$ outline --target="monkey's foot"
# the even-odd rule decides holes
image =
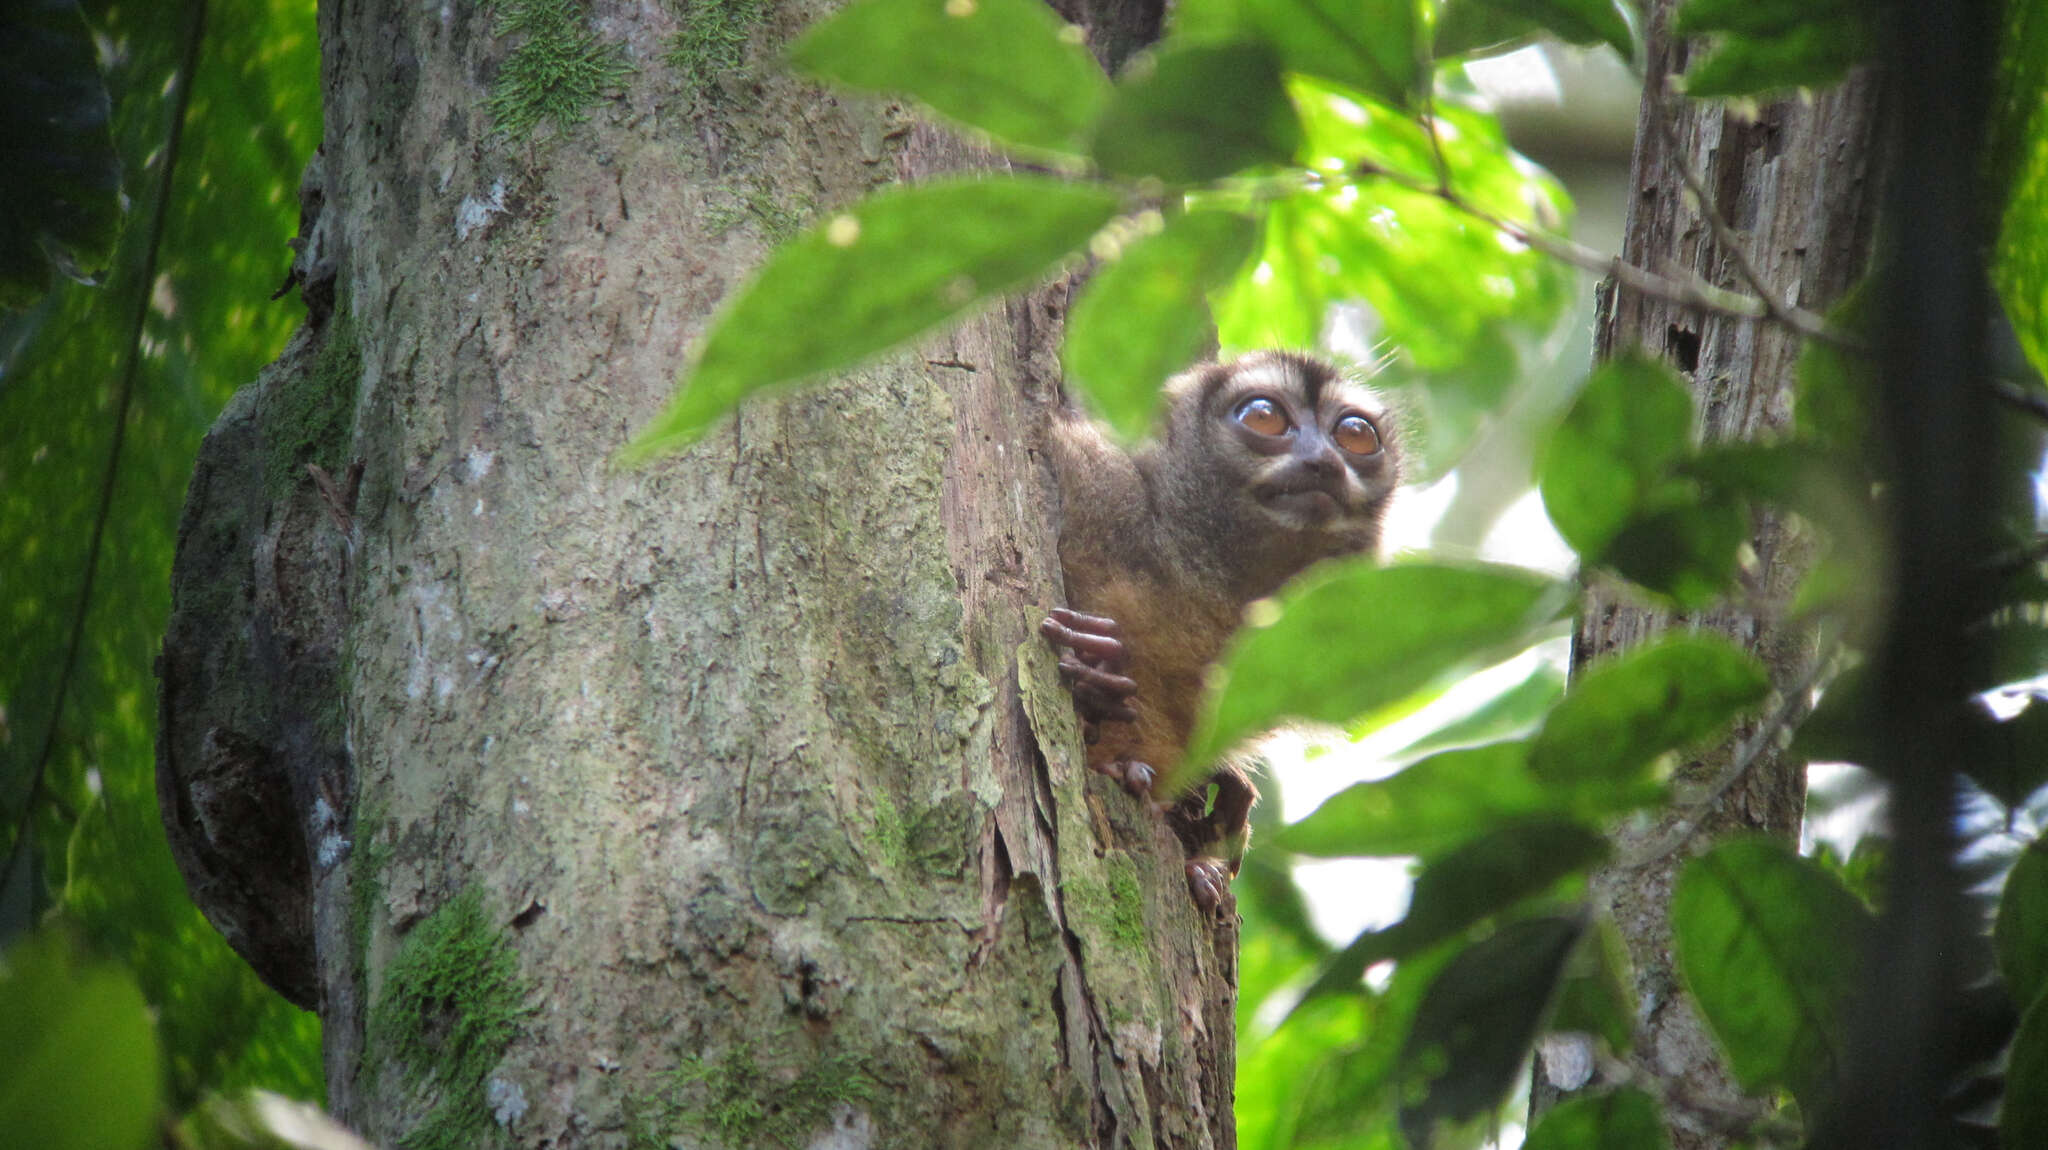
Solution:
[[[1136,721],[1137,715],[1130,702],[1137,692],[1137,683],[1122,672],[1128,668],[1129,652],[1122,640],[1120,626],[1111,618],[1089,615],[1058,607],[1040,625],[1041,634],[1071,652],[1062,655],[1058,666],[1083,718],[1092,724],[1104,721]]]
[[[1116,760],[1102,765],[1090,764],[1091,769],[1117,780],[1127,792],[1150,803],[1156,775],[1154,768],[1143,762],[1128,760]],[[1164,811],[1164,805],[1153,802],[1155,810]]]
[[[1189,858],[1185,866],[1185,871],[1190,894],[1197,907],[1206,914],[1217,914],[1230,881],[1230,868],[1224,860],[1210,856],[1195,856]]]

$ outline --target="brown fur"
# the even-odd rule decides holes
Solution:
[[[1259,352],[1230,363],[1199,367],[1168,382],[1161,436],[1134,452],[1126,452],[1075,411],[1056,418],[1049,443],[1062,494],[1061,557],[1071,606],[1120,623],[1137,691],[1130,701],[1135,721],[1101,721],[1088,753],[1091,767],[1116,775],[1121,763],[1141,762],[1166,775],[1177,763],[1193,729],[1206,667],[1217,657],[1250,602],[1276,592],[1285,581],[1322,558],[1377,551],[1385,509],[1400,480],[1400,452],[1394,424],[1379,396],[1318,359],[1282,352]],[[1382,446],[1378,455],[1362,459],[1327,450],[1328,460],[1313,464],[1252,444],[1234,417],[1239,405],[1257,395],[1284,402],[1297,423],[1311,419],[1324,431],[1347,411],[1365,414],[1379,430]],[[1204,812],[1207,788],[1197,787],[1168,816],[1193,857],[1227,859],[1232,874],[1248,833],[1247,816],[1256,794],[1241,765],[1230,763],[1217,770],[1212,808]],[[1269,497],[1308,480],[1331,492],[1343,513],[1322,523]],[[1313,416],[1305,409],[1312,393],[1318,397]],[[1328,459],[1344,465],[1334,475]]]

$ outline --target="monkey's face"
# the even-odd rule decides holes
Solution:
[[[1376,541],[1379,519],[1400,477],[1393,425],[1384,404],[1371,390],[1347,380],[1329,365],[1306,357],[1268,351],[1232,363],[1204,405],[1208,432],[1219,456],[1239,478],[1243,495],[1274,525],[1290,531],[1366,534],[1365,547]]]

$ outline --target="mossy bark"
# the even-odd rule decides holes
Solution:
[[[1639,267],[1688,270],[1736,292],[1754,293],[1734,254],[1716,238],[1706,210],[1729,224],[1751,268],[1779,301],[1820,313],[1839,301],[1868,264],[1878,199],[1877,84],[1861,71],[1827,92],[1770,103],[1746,113],[1719,103],[1690,103],[1666,87],[1686,70],[1690,45],[1670,30],[1675,0],[1660,0],[1648,7],[1646,88],[1638,130],[1623,257]],[[1771,745],[1707,811],[1698,809],[1759,724],[1755,718],[1739,723],[1720,744],[1680,764],[1672,778],[1676,805],[1658,820],[1616,828],[1618,863],[1595,874],[1593,893],[1613,915],[1630,953],[1639,1005],[1633,1058],[1638,1073],[1665,1083],[1666,1117],[1673,1150],[1702,1150],[1730,1145],[1768,1106],[1737,1089],[1685,994],[1672,954],[1668,913],[1672,886],[1685,863],[1723,834],[1753,829],[1796,841],[1804,808],[1806,764]],[[1773,439],[1789,432],[1800,336],[1770,323],[1711,315],[1607,285],[1595,338],[1601,357],[1631,346],[1666,360],[1691,383],[1701,437],[1708,443]],[[1769,670],[1778,700],[1789,693],[1791,721],[1802,718],[1816,652],[1813,633],[1789,618],[1793,595],[1812,560],[1811,528],[1774,512],[1757,510],[1740,595],[1728,606],[1684,615],[1645,606],[1618,587],[1598,582],[1588,592],[1574,641],[1573,673],[1672,629],[1717,631],[1750,650]],[[1604,1075],[1553,1074],[1583,1058],[1539,1059],[1535,1096],[1538,1109],[1580,1090],[1601,1089]],[[1664,850],[1680,820],[1698,825],[1684,849]],[[1705,205],[1686,188],[1685,169],[1696,175],[1713,200]]]
[[[1182,885],[1180,849],[1158,819],[1084,767],[1072,712],[1033,624],[1060,596],[1048,476],[1035,446],[1054,390],[1063,290],[1010,302],[953,334],[817,389],[752,404],[696,448],[636,471],[614,465],[615,450],[664,403],[691,344],[775,238],[759,204],[836,206],[886,182],[984,162],[891,103],[834,96],[775,73],[773,51],[823,5],[763,6],[748,29],[748,67],[711,85],[677,70],[678,7],[598,1],[585,18],[625,78],[569,115],[549,106],[525,136],[501,131],[502,9],[369,0],[321,8],[326,118],[323,258],[356,360],[311,348],[277,373],[359,363],[344,452],[359,481],[320,465],[336,492],[263,442],[297,443],[252,403],[209,442],[207,468],[237,492],[231,529],[209,536],[207,502],[188,515],[188,537],[220,544],[181,560],[179,622],[167,644],[165,790],[184,795],[207,734],[247,728],[268,756],[242,775],[282,777],[309,863],[305,980],[326,1021],[331,1108],[381,1145],[436,1145],[453,1135],[518,1146],[1098,1146],[1230,1146],[1235,935],[1196,914]],[[284,707],[242,635],[310,629],[279,652],[308,685]],[[250,605],[261,555],[293,580],[293,595]],[[276,713],[326,702],[298,745],[282,745]],[[194,881],[228,865],[187,820]],[[450,961],[490,976],[491,995],[451,994]]]

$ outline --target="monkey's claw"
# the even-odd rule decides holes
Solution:
[[[1199,855],[1188,859],[1184,867],[1190,894],[1199,909],[1208,914],[1217,914],[1229,884],[1229,872],[1223,860],[1205,855]]]
[[[1041,624],[1040,631],[1055,644],[1069,649],[1071,653],[1061,655],[1059,670],[1084,718],[1091,722],[1136,720],[1137,714],[1130,704],[1138,689],[1135,681],[1123,673],[1128,666],[1129,652],[1122,640],[1121,628],[1114,620],[1057,607]]]
[[[1157,772],[1149,765],[1143,762],[1120,759],[1091,768],[1120,782],[1126,791],[1139,798],[1150,801]],[[1152,806],[1157,810],[1164,811],[1164,805],[1153,801]]]

